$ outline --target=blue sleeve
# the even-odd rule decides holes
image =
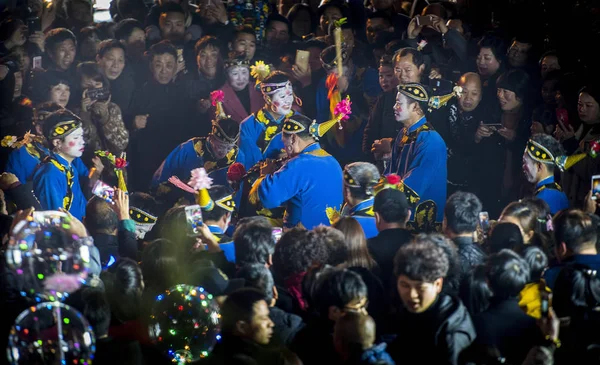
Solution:
[[[258,194],[260,201],[264,208],[269,209],[278,207],[289,200],[296,195],[299,189],[299,180],[301,176],[290,168],[290,164],[286,164],[279,170],[273,174],[265,177],[262,181],[259,181]]]
[[[23,153],[26,150],[22,147],[13,151],[9,154],[5,168],[6,172],[14,174],[21,183],[23,184],[27,182],[27,179],[35,169],[37,165],[31,166],[30,159],[26,159]]]
[[[78,175],[81,179],[83,176],[86,180],[87,179],[89,174],[89,170],[87,167],[80,158],[77,158],[73,160],[72,164],[76,171],[77,171]]]
[[[272,158],[270,159],[275,159],[279,158],[279,156],[284,148],[283,142],[282,141],[282,137],[281,133],[278,133],[272,138],[264,152],[261,159]]]
[[[56,168],[49,164],[45,164],[34,174],[33,183],[34,192],[40,203],[43,210],[56,210],[63,207],[63,200],[66,194],[66,178],[63,173],[57,170]]]
[[[204,163],[203,158],[199,156],[194,149],[194,141],[187,141],[174,149],[161,164],[154,174],[152,181],[152,188],[156,188],[162,183],[168,180],[172,176],[177,176],[183,181],[187,181],[190,176],[190,171],[194,169],[194,168],[203,167]]]
[[[569,203],[567,198],[565,194],[559,191],[550,189],[545,189],[536,195],[536,199],[537,198],[544,200],[548,205],[550,209],[551,214],[554,214],[561,210],[569,208]]]
[[[372,97],[376,97],[378,96],[383,92],[379,83],[379,74],[376,70],[371,68],[367,68],[365,72],[364,79],[364,90],[367,96]]]
[[[243,163],[247,170],[262,159],[262,154],[256,142],[259,134],[258,129],[261,127],[256,124],[253,114],[241,123],[240,140],[240,149],[245,159]]]
[[[316,119],[318,123],[322,123],[330,119],[330,112],[328,95],[328,91],[326,87],[326,78],[323,78],[319,83],[317,87],[316,98]]]
[[[402,176],[403,182],[421,197],[423,193],[432,183],[441,184],[446,184],[446,181],[434,181],[441,168],[445,169],[447,152],[445,144],[439,134],[432,132],[421,132],[415,143],[415,149],[406,175]]]

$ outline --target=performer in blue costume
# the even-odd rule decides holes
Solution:
[[[380,173],[375,165],[365,162],[357,162],[346,165],[344,169],[343,179],[344,189],[344,198],[345,204],[341,212],[341,216],[349,216],[355,218],[360,224],[364,232],[367,239],[377,236],[378,232],[375,221],[373,209],[374,197],[374,188],[379,183],[380,177]]]
[[[79,159],[83,153],[85,144],[83,137],[83,131],[81,121],[76,115],[65,109],[56,112],[47,117],[44,123],[43,129],[46,139],[53,149],[33,175],[33,184],[34,192],[44,210],[57,210],[61,208],[68,210],[75,218],[82,219],[85,213],[86,199],[83,193],[81,184],[86,182],[80,181],[79,171],[74,168],[74,161]],[[94,158],[95,167],[92,172],[91,183],[96,180],[102,171],[103,167],[98,157]]]
[[[202,208],[202,212],[204,223],[219,243],[219,246],[224,253],[226,260],[235,264],[235,251],[233,239],[225,233],[228,228],[236,207],[232,194],[225,186],[216,185],[208,189],[209,196],[214,203],[212,209]]]
[[[562,146],[559,142],[549,135],[543,134],[535,134],[528,141],[523,157],[523,170],[526,177],[529,182],[535,185],[535,189],[534,196],[543,200],[549,205],[552,216],[558,212],[558,211],[569,208],[569,202],[567,197],[560,186],[555,182],[554,175],[558,157],[563,154]]]
[[[300,99],[295,97],[292,84],[288,75],[279,71],[274,71],[258,84],[265,100],[265,106],[256,113],[249,116],[241,123],[240,149],[244,159],[239,159],[247,170],[259,162],[268,159],[277,159],[284,155],[284,147],[281,138],[281,132],[284,119],[294,114],[292,107],[295,101],[300,105]],[[253,69],[253,76],[259,76]]]
[[[343,202],[342,191],[342,171],[337,161],[330,155],[322,149],[317,141],[333,126],[338,122],[334,119],[319,125],[305,116],[297,114],[286,119],[283,126],[282,139],[289,158],[279,170],[275,171],[274,165],[269,161],[262,167],[261,176],[255,183],[249,195],[249,200],[254,203],[259,201],[265,209],[270,209],[282,206],[286,207],[283,225],[288,228],[298,226],[311,229],[321,224],[330,225],[329,220],[326,212],[327,208],[339,208]]]
[[[385,174],[398,174],[402,180],[402,186],[410,204],[414,207],[409,226],[415,230],[427,232],[439,229],[442,221],[446,198],[447,166],[447,150],[446,145],[442,138],[427,121],[425,113],[429,108],[438,108],[451,98],[453,94],[430,98],[430,94],[423,85],[415,83],[398,85],[397,101],[394,107],[395,119],[404,125],[393,143],[388,149],[391,153],[391,159],[387,161]]]
[[[181,144],[168,155],[154,174],[151,186],[151,191],[156,191],[162,183],[170,189],[168,179],[172,176],[176,176],[183,180],[189,179],[191,170],[202,166],[217,185],[227,185],[227,170],[240,156],[237,144],[240,133],[239,124],[230,118],[217,116],[217,120],[213,121],[212,133],[207,137],[199,137],[193,138]]]
[[[63,108],[57,104],[52,102],[47,102],[34,109],[34,113],[33,126],[35,127],[36,135],[27,133],[20,141],[15,137],[11,137],[11,143],[6,146],[16,149],[9,154],[5,170],[7,172],[13,173],[19,180],[23,184],[30,182],[37,167],[50,153],[45,139],[43,136],[43,122],[46,117],[52,113]],[[74,166],[77,171],[87,176],[88,170],[79,158],[74,161]]]

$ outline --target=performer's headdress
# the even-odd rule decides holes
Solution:
[[[431,94],[424,85],[417,83],[410,83],[398,85],[398,92],[406,96],[411,99],[418,101],[422,107],[423,111],[425,111],[425,105],[429,112],[434,109],[438,109],[444,106],[455,96],[459,96],[462,92],[462,87],[456,85],[453,89],[453,92],[445,95],[431,95]]]
[[[215,106],[215,118],[212,122],[212,129],[211,134],[218,139],[226,143],[237,143],[240,132],[238,122],[232,121],[230,116],[225,114],[222,104],[224,100],[224,92],[221,90],[214,90],[210,95],[212,106]],[[235,123],[236,128],[228,128],[233,125],[231,122]],[[231,129],[236,131],[234,135],[231,130]],[[229,130],[229,133],[226,131]]]
[[[117,157],[110,152],[106,151],[99,150],[94,153],[99,157],[103,157],[107,159],[114,167],[114,171],[118,181],[118,188],[126,193],[128,191],[127,188],[124,175],[124,170],[128,165],[126,158],[126,153],[122,152],[120,157]]]
[[[364,190],[365,194],[372,196],[374,195],[374,189],[380,180],[380,173],[375,165],[365,162],[355,162],[345,166],[343,178],[344,178],[344,185],[348,187],[357,189]]]
[[[183,183],[180,179],[174,176],[168,179],[169,182],[183,190],[192,194],[197,194],[197,204],[205,211],[212,211],[216,205],[217,206],[230,212],[235,211],[235,202],[232,194],[227,194],[220,196],[214,200],[211,197],[209,193],[212,183],[212,178],[209,177],[204,168],[198,168],[191,171],[191,176],[190,180],[187,184]]]
[[[43,127],[44,135],[48,140],[61,139],[67,136],[77,129],[81,127],[82,123],[80,118],[71,112],[65,109],[62,109],[51,114],[46,118]]]
[[[342,130],[342,121],[348,120],[351,113],[352,114],[350,96],[340,102],[336,108],[336,113],[334,118],[328,121],[318,124],[315,119],[308,123],[311,120],[307,117],[300,114],[296,114],[286,119],[283,124],[282,129],[282,133],[296,134],[304,132],[308,130],[308,133],[316,140],[323,136],[337,123]]]
[[[226,70],[233,67],[244,67],[249,68],[250,66],[250,62],[243,56],[238,56],[231,54],[230,53],[230,57],[225,61],[224,62],[224,69]]]
[[[532,138],[527,143],[526,150],[527,154],[534,160],[543,164],[556,165],[562,172],[570,168],[577,163],[585,158],[588,154],[582,153],[569,156],[564,155],[558,156],[554,156],[548,149],[538,142],[534,141]],[[600,148],[594,148],[595,146],[600,147],[600,146],[595,140],[592,144],[589,156],[596,157],[597,153]]]

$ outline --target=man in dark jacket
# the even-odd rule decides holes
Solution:
[[[274,322],[273,335],[271,344],[282,346],[289,346],[296,334],[304,325],[302,318],[296,315],[288,313],[274,306],[275,305],[278,295],[271,272],[263,264],[247,264],[238,271],[237,277],[245,280],[245,286],[254,288],[264,293],[266,300],[270,310],[269,317]]]
[[[398,313],[396,337],[389,347],[389,352],[396,363],[408,365],[415,364],[458,364],[459,354],[474,341],[476,334],[471,318],[463,304],[457,299],[442,293],[442,287],[449,268],[449,261],[442,248],[430,241],[426,234],[419,239],[403,247],[397,253],[394,262],[398,291],[404,307]]]
[[[368,240],[367,246],[371,255],[381,269],[381,277],[386,293],[390,293],[392,287],[395,287],[395,281],[393,275],[393,260],[395,255],[399,248],[409,243],[413,235],[406,228],[406,224],[411,214],[406,196],[403,192],[393,189],[384,189],[375,196],[373,207],[378,235]]]
[[[262,292],[249,288],[245,288],[234,292],[229,295],[221,308],[221,330],[222,340],[215,347],[210,356],[199,362],[202,364],[238,364],[242,363],[273,364],[284,364],[284,355],[279,351],[274,351],[267,348],[273,334],[274,324],[269,317],[269,309]]]
[[[471,273],[474,267],[483,263],[485,255],[473,238],[477,227],[479,214],[482,208],[480,200],[474,194],[460,191],[453,194],[448,198],[444,211],[443,233],[455,243],[459,259],[460,269],[460,278],[461,282]]]
[[[115,199],[115,209],[107,202],[97,197],[93,197],[87,204],[86,209],[85,224],[94,240],[94,244],[99,250],[102,267],[105,268],[111,265],[121,257],[126,257],[137,261],[137,242],[135,234],[135,223],[131,218],[129,212],[129,197],[123,192],[116,191],[116,195],[120,198]]]

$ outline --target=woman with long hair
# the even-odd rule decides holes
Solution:
[[[362,267],[371,270],[378,268],[377,264],[368,251],[367,242],[363,229],[356,219],[349,217],[343,217],[332,226],[344,234],[347,251],[347,260],[339,266],[348,267]]]

